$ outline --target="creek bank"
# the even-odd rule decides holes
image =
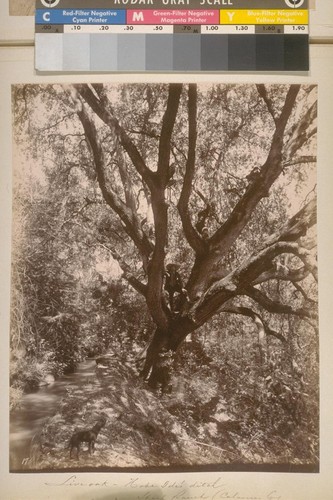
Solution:
[[[48,419],[32,448],[28,468],[35,470],[88,470],[94,468],[129,468],[172,467],[219,463],[223,454],[223,463],[229,463],[235,459],[235,452],[197,442],[193,436],[198,434],[198,423],[193,421],[193,426],[180,417],[177,407],[182,405],[183,394],[159,395],[149,390],[132,367],[109,355],[102,363],[97,364],[94,375],[79,386],[74,385],[67,388],[66,393],[58,406],[54,415]],[[102,415],[107,420],[97,437],[94,454],[89,455],[87,446],[83,445],[79,457],[70,459],[68,445],[71,436],[77,429],[90,429]],[[215,432],[216,423],[206,422],[207,431]],[[231,440],[228,446],[232,447]]]
[[[64,375],[55,381],[39,387],[23,395],[20,399],[19,403],[10,413],[10,471],[26,469],[29,466],[31,450],[38,439],[43,426],[51,416],[55,414],[61,400],[71,388],[78,387],[82,384],[84,385],[95,376],[95,360],[89,359],[79,364],[75,373]]]

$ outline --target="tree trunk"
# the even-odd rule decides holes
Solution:
[[[147,378],[149,386],[155,389],[161,388],[162,393],[171,391],[171,385],[170,381],[173,365],[174,355],[188,334],[197,329],[196,325],[186,317],[182,317],[178,314],[176,318],[171,319],[167,331],[157,328],[155,332],[152,340],[148,348],[145,363],[140,375],[146,380]]]
[[[258,333],[258,343],[260,358],[261,369],[264,371],[265,368],[267,363],[267,342],[265,330],[264,326],[262,322],[258,316],[255,316],[254,321],[257,327]]]
[[[147,350],[147,352],[144,366],[141,372],[141,376],[145,379],[147,379],[153,367],[156,362],[159,352],[163,349],[167,349],[168,341],[168,337],[166,333],[161,330],[157,328],[155,332],[152,340]]]

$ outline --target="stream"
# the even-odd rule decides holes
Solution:
[[[25,394],[20,401],[20,407],[12,411],[10,415],[10,433],[9,437],[10,453],[10,471],[24,470],[24,462],[29,458],[32,439],[42,428],[45,421],[55,413],[62,397],[65,395],[67,389],[73,385],[78,386],[87,383],[87,379],[95,377],[95,371],[96,363],[94,359],[89,359],[79,364],[75,372],[71,374],[64,375],[51,384],[40,387],[36,392]]]

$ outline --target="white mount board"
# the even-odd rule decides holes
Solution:
[[[311,76],[279,75],[223,75],[224,83],[317,83],[319,87],[319,126],[318,159],[319,222],[318,229],[320,298],[321,390],[321,453],[320,474],[227,473],[164,474],[160,476],[151,474],[138,475],[138,485],[149,483],[159,485],[166,481],[213,481],[220,477],[230,492],[238,491],[240,495],[228,498],[248,498],[284,500],[331,500],[333,488],[333,457],[332,452],[333,436],[331,395],[333,340],[331,333],[333,314],[331,305],[333,274],[331,262],[331,250],[333,243],[332,210],[333,172],[331,165],[331,146],[333,106],[332,86],[333,72],[333,46],[311,46]],[[0,439],[3,444],[7,443],[8,433],[8,340],[9,316],[10,247],[11,196],[11,83],[102,82],[129,81],[125,75],[75,75],[37,76],[33,70],[33,48],[0,48],[0,69],[2,76],[0,83],[0,102],[2,113],[0,136],[0,145],[2,153],[2,167],[0,171],[0,229],[2,237],[0,268],[2,278],[0,290],[0,311],[2,338],[0,373],[2,384],[1,398],[2,404]],[[0,459],[0,481],[2,498],[16,500],[74,499],[90,500],[115,499],[114,493],[122,491],[118,498],[144,498],[137,489],[126,490],[126,485],[134,474],[76,474],[74,483],[69,481],[73,474],[8,474],[7,448],[4,444]],[[221,75],[153,75],[148,79],[152,82],[198,81],[221,82]],[[147,75],[131,75],[131,81],[142,82],[147,80]],[[103,487],[103,481],[117,484],[118,490]],[[196,492],[189,492],[194,499]],[[268,496],[269,491],[275,494]]]

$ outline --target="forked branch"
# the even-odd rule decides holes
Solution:
[[[84,108],[78,112],[78,116],[82,124],[86,137],[87,142],[91,148],[97,175],[98,182],[104,199],[109,206],[117,213],[121,220],[127,233],[131,238],[143,256],[148,257],[152,250],[151,243],[141,229],[138,222],[135,224],[136,215],[121,199],[115,191],[109,186],[105,172],[105,161],[103,149],[98,138],[98,133],[93,122]]]
[[[276,128],[272,138],[270,149],[265,163],[258,170],[258,174],[248,185],[243,195],[235,206],[228,218],[212,237],[211,242],[212,246],[217,248],[225,254],[237,239],[244,228],[251,218],[253,212],[262,198],[268,196],[269,189],[282,172],[282,157],[283,141],[285,129],[297,97],[300,87],[299,85],[291,85],[287,94],[284,105],[280,114],[275,120],[275,124]]]
[[[151,189],[154,187],[153,174],[151,170],[146,165],[139,151],[136,146],[123,128],[119,123],[118,119],[113,116],[109,110],[108,101],[105,96],[102,100],[97,98],[97,97],[87,84],[83,84],[78,85],[73,85],[84,100],[103,122],[115,133],[118,138],[120,143],[124,148],[131,159],[135,168],[147,184]]]

